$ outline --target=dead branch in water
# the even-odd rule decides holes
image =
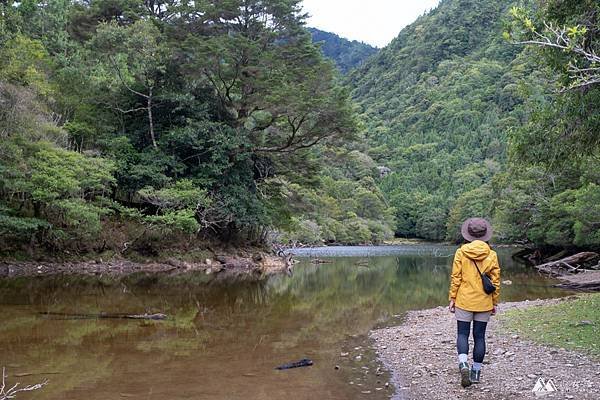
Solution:
[[[566,275],[564,274],[582,272],[585,265],[600,258],[597,252],[581,252],[568,257],[563,258],[559,260],[550,262],[536,266],[534,267],[541,272],[556,276]]]
[[[586,292],[600,291],[600,271],[587,271],[574,275],[570,275],[560,276],[559,279],[564,282],[555,286],[560,288],[578,291],[588,291]]]
[[[2,369],[2,383],[0,387],[0,400],[14,399],[19,392],[27,392],[37,390],[48,384],[48,379],[42,382],[34,385],[28,385],[23,387],[19,387],[20,383],[18,382],[11,387],[7,389],[6,382],[7,377],[4,366]]]
[[[167,315],[161,313],[151,314],[109,314],[105,313],[93,314],[75,314],[69,313],[47,312],[39,313],[46,316],[56,317],[60,317],[63,319],[125,319],[148,320],[163,320],[167,318]]]

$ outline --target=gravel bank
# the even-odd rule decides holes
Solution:
[[[516,335],[501,332],[499,320],[493,316],[487,330],[487,352],[482,373],[482,382],[465,389],[461,387],[456,358],[455,341],[456,321],[444,306],[433,309],[409,312],[402,325],[373,331],[370,336],[374,339],[378,356],[393,375],[397,390],[395,398],[408,400],[497,399],[529,399],[538,398],[531,392],[538,378],[552,379],[559,391],[542,397],[556,399],[600,399],[600,360],[574,352],[542,345],[521,339]],[[510,308],[521,308],[567,301],[563,299],[552,299],[500,304],[499,313]]]

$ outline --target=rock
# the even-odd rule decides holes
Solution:
[[[361,361],[362,359],[362,357],[363,356],[359,355],[355,357],[356,362],[357,361]]]
[[[342,357],[346,357],[350,354],[347,352],[341,352],[340,355]]]
[[[506,280],[502,281],[502,284],[505,285],[509,286],[512,285],[513,282],[510,280]]]
[[[392,171],[389,167],[383,166],[379,166],[377,167],[380,177],[381,178],[382,178],[390,174]]]
[[[582,326],[591,325],[595,324],[592,321],[588,320],[584,320],[580,321],[577,325],[578,326]]]
[[[519,339],[519,335],[515,334],[516,335],[512,335],[511,338],[512,339],[516,340]]]
[[[528,378],[533,379],[537,378],[537,375],[533,374],[528,374],[527,376]]]
[[[334,368],[336,370],[340,370],[340,366],[339,365],[335,365]]]

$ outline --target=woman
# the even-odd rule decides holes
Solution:
[[[486,352],[485,335],[487,324],[491,315],[495,315],[499,295],[500,277],[500,269],[496,252],[490,249],[487,243],[492,235],[492,228],[487,220],[480,218],[471,218],[463,223],[461,230],[462,236],[468,243],[463,245],[456,251],[452,270],[449,294],[449,311],[454,313],[457,321],[457,346],[459,366],[462,387],[466,387],[474,383],[479,383],[480,379],[482,363]],[[473,321],[473,336],[474,340],[473,357],[473,365],[470,369],[467,360],[469,347],[468,343],[471,326]],[[481,273],[488,275],[496,289],[493,293],[487,294],[484,290]]]

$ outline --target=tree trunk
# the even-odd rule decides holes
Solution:
[[[550,262],[536,266],[534,267],[542,272],[552,275],[560,276],[569,273],[574,273],[581,272],[581,267],[599,259],[600,257],[598,253],[592,252],[581,252],[568,257],[563,258],[559,260]]]
[[[154,131],[153,119],[152,108],[153,104],[152,103],[152,88],[149,89],[149,94],[147,98],[147,109],[149,125],[149,130],[152,143],[153,147],[157,149],[157,144]]]

